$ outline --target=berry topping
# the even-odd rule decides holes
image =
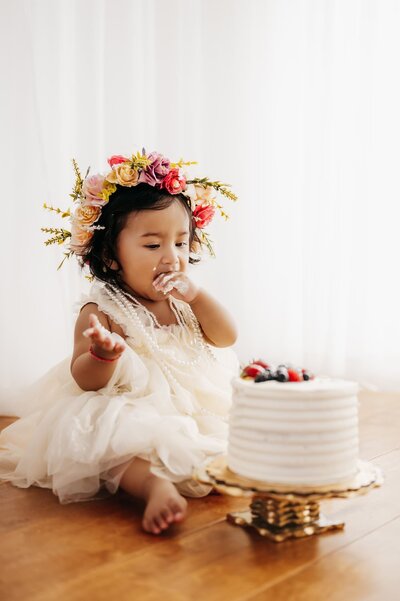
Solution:
[[[289,376],[287,368],[282,365],[283,366],[279,366],[276,371],[276,379],[280,382],[285,382],[289,381]]]
[[[289,379],[289,382],[298,382],[304,379],[304,374],[300,373],[295,369],[291,368],[290,367],[287,371]]]
[[[302,369],[302,376],[304,381],[306,381],[314,379],[314,375],[312,373],[305,369]]]
[[[242,371],[241,376],[243,378],[253,379],[254,378],[259,374],[261,374],[264,370],[264,368],[258,364],[252,363],[252,364],[245,366]]]
[[[268,369],[265,369],[264,371],[257,375],[254,381],[257,383],[259,382],[263,382],[273,380],[277,379],[276,378],[275,374],[272,370]]]
[[[251,362],[254,364],[259,365],[265,369],[271,368],[269,367],[271,366],[262,360],[260,359],[256,361]]]
[[[257,383],[275,380],[282,383],[289,382],[297,382],[313,380],[314,376],[309,370],[303,369],[300,370],[289,363],[285,364],[279,364],[276,369],[262,360],[258,359],[243,367],[240,375],[241,379],[252,380]]]

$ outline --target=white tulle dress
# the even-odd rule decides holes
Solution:
[[[21,418],[0,434],[0,480],[7,480],[20,487],[35,485],[52,489],[62,503],[99,497],[116,491],[125,468],[135,456],[151,461],[153,473],[175,482],[181,493],[190,496],[204,496],[210,489],[192,480],[193,470],[211,457],[226,451],[227,417],[231,402],[230,383],[238,368],[237,359],[232,349],[216,349],[205,344],[191,309],[187,304],[171,299],[171,306],[179,323],[168,326],[159,326],[151,313],[141,305],[134,305],[119,291],[95,281],[90,293],[79,305],[93,302],[116,323],[121,326],[126,336],[127,348],[119,360],[114,373],[107,386],[97,391],[83,391],[72,378],[70,371],[70,357],[59,363],[24,393]]]

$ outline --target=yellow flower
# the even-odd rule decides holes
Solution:
[[[123,163],[118,165],[107,175],[106,180],[111,183],[118,184],[122,186],[128,187],[137,186],[139,174],[138,171],[134,169],[127,163]]]
[[[114,193],[116,190],[116,185],[106,180],[105,179],[103,186],[101,194],[102,199],[106,202],[110,201],[109,200],[110,195]]]

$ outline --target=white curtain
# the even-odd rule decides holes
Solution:
[[[108,155],[156,149],[171,157],[199,160],[198,173],[231,182],[241,201],[224,204],[232,218],[226,223],[215,221],[211,229],[218,257],[192,269],[192,275],[218,297],[236,317],[241,332],[236,348],[242,363],[254,357],[303,365],[320,374],[357,379],[364,385],[400,390],[397,346],[400,339],[398,266],[399,246],[400,85],[398,71],[400,52],[400,3],[393,0],[16,0],[0,0],[1,130],[1,249],[2,256],[0,410],[14,412],[10,396],[15,388],[31,382],[71,351],[74,319],[72,308],[87,284],[72,260],[57,272],[63,249],[44,246],[40,226],[55,223],[42,208],[42,202],[66,208],[73,181],[71,158],[75,157],[83,170],[104,171]]]

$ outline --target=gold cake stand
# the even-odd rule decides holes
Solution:
[[[275,542],[280,542],[294,538],[301,538],[344,528],[344,522],[333,521],[320,513],[320,501],[328,498],[341,497],[347,498],[368,492],[371,488],[381,485],[383,481],[381,470],[369,462],[359,461],[357,474],[351,479],[334,485],[317,487],[289,486],[252,480],[239,476],[228,468],[225,456],[219,456],[199,469],[195,474],[195,479],[206,484],[210,484],[221,493],[237,497],[246,497],[251,498],[249,510],[227,514],[227,520],[236,525],[253,528],[261,535]]]

